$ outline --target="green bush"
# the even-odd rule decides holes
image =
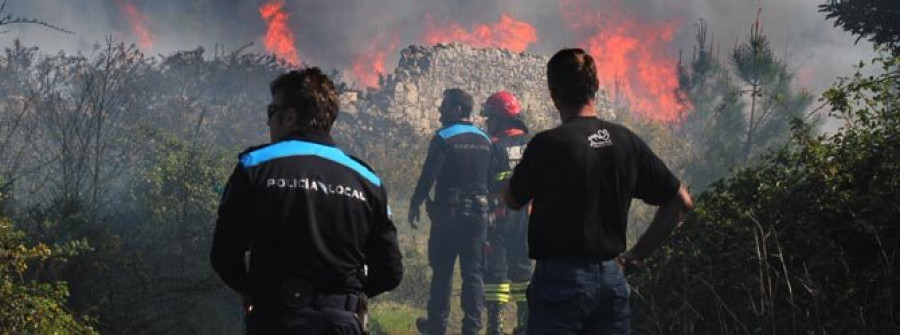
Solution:
[[[96,334],[92,326],[92,321],[73,313],[65,307],[69,292],[66,282],[42,282],[26,279],[28,272],[52,262],[64,262],[66,258],[87,247],[82,243],[71,243],[64,246],[53,247],[40,243],[30,246],[24,233],[16,229],[9,218],[0,218],[0,334]]]
[[[802,123],[795,122],[792,144],[761,159],[759,163],[713,185],[697,198],[697,208],[687,219],[681,232],[632,280],[636,288],[635,306],[639,331],[650,333],[837,333],[894,334],[900,331],[899,303],[896,297],[900,284],[895,278],[900,262],[896,256],[900,248],[900,191],[900,106],[898,97],[900,73],[900,58],[879,58],[874,63],[881,65],[881,75],[869,77],[861,75],[842,80],[824,95],[836,115],[846,121],[845,127],[835,134],[812,137]]]

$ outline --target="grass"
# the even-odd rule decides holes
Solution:
[[[369,326],[371,335],[389,334],[394,335],[419,334],[416,330],[415,323],[416,318],[425,314],[423,309],[407,305],[388,301],[373,304],[370,308],[370,319]]]
[[[380,335],[384,334],[397,335],[418,334],[415,325],[415,319],[426,314],[425,310],[422,308],[390,301],[375,302],[370,307],[370,316],[369,327],[372,335]],[[459,298],[458,289],[456,289],[453,296],[450,316],[448,319],[448,333],[459,333],[461,322],[462,314],[459,308]],[[503,328],[505,333],[510,333],[515,327],[515,304],[509,304],[504,308],[503,323]],[[483,322],[486,327],[486,315],[483,315]]]
[[[373,334],[417,334],[415,323],[416,318],[425,316],[425,309],[431,275],[430,270],[427,266],[427,244],[430,224],[423,211],[419,229],[411,229],[406,219],[406,208],[395,208],[394,213],[394,221],[398,230],[398,238],[404,257],[404,264],[407,272],[404,281],[398,289],[373,299],[370,309],[370,327]],[[451,307],[448,319],[448,333],[452,334],[459,333],[463,316],[460,305],[461,280],[458,262],[455,267],[451,297]],[[504,329],[508,334],[515,326],[515,304],[508,304],[504,310]],[[482,316],[483,323],[486,327],[487,314]],[[400,203],[398,200],[391,203]]]

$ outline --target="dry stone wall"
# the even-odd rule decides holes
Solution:
[[[421,135],[430,134],[440,126],[437,109],[441,102],[443,89],[460,88],[473,95],[476,105],[475,115],[488,96],[500,90],[508,90],[517,96],[523,108],[527,124],[534,130],[542,130],[558,125],[558,117],[547,90],[545,68],[549,57],[515,52],[496,48],[479,49],[456,43],[428,47],[412,45],[402,50],[398,66],[393,73],[382,78],[382,89],[363,92],[347,91],[342,98],[345,111],[352,113],[363,112],[380,114],[396,121],[409,123],[415,131]],[[598,91],[598,105],[601,114],[612,113],[605,90]]]

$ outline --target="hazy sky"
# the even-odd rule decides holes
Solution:
[[[293,32],[300,59],[327,68],[348,69],[362,54],[389,44],[373,45],[389,36],[395,41],[396,49],[387,51],[386,70],[392,70],[398,57],[397,50],[410,44],[420,44],[423,29],[431,22],[441,26],[456,24],[467,29],[479,24],[495,24],[504,13],[537,29],[537,40],[525,50],[530,53],[549,54],[562,47],[579,45],[585,38],[572,31],[572,22],[566,22],[558,1],[540,0],[367,0],[287,0],[284,9],[290,15],[288,22]],[[746,37],[760,7],[763,26],[777,52],[786,57],[803,84],[817,94],[830,85],[835,77],[852,73],[852,65],[871,57],[871,46],[864,41],[855,46],[854,37],[832,26],[817,9],[817,5],[827,0],[560,0],[569,3],[579,3],[585,10],[606,13],[606,17],[636,23],[640,27],[666,23],[674,27],[674,37],[659,47],[672,59],[676,59],[680,48],[689,56],[695,33],[694,23],[700,18],[705,19],[725,57],[737,41]],[[145,17],[145,25],[153,37],[153,47],[143,48],[148,54],[165,54],[177,49],[191,49],[202,46],[211,51],[217,45],[229,51],[253,41],[257,50],[262,50],[261,38],[267,27],[258,10],[265,0],[8,0],[6,14],[40,19],[76,32],[70,35],[31,25],[10,26],[0,39],[7,46],[17,37],[27,45],[35,45],[47,52],[85,50],[110,36],[124,42],[138,42],[138,36],[124,13],[124,4],[133,4]]]

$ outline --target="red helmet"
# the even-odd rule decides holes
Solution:
[[[521,108],[517,98],[510,92],[504,90],[493,94],[487,100],[484,105],[484,108],[481,114],[488,117],[495,116],[503,116],[513,118],[519,117]]]

